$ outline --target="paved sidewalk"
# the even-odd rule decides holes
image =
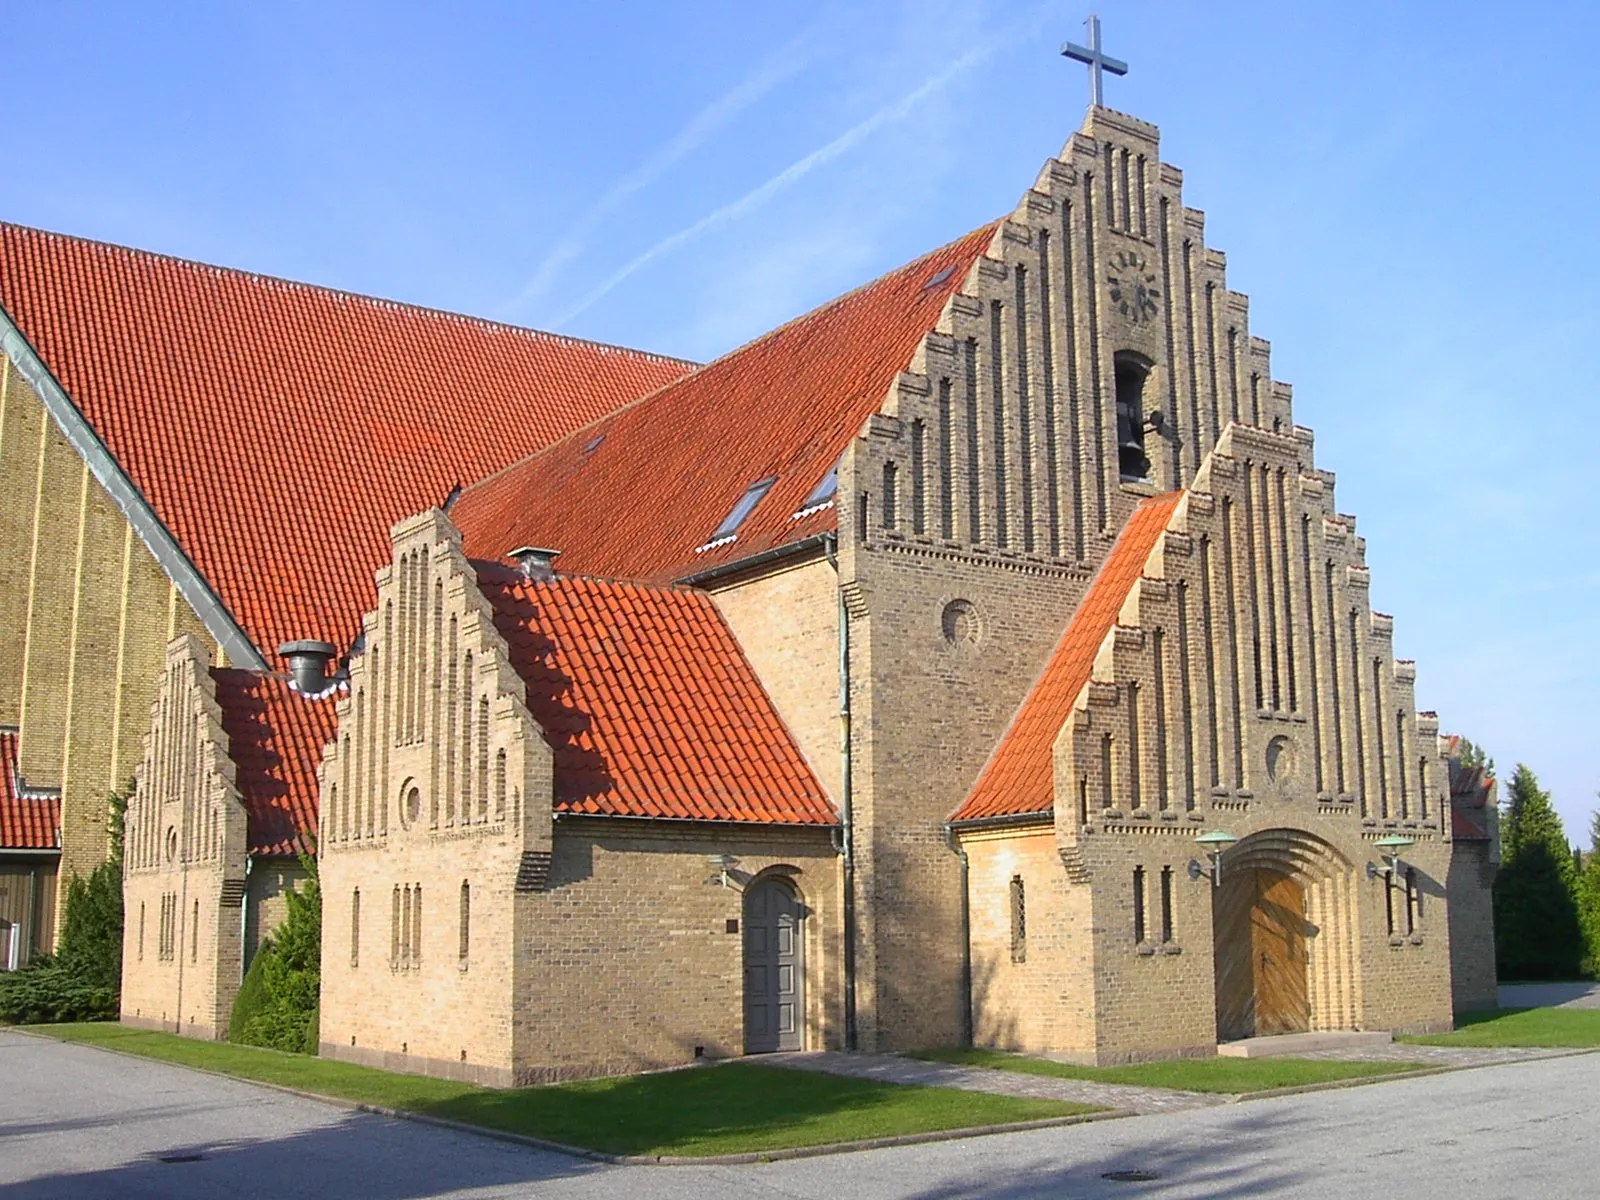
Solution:
[[[902,1084],[940,1087],[1021,1097],[1091,1104],[1125,1112],[1144,1114],[1181,1111],[1225,1104],[1231,1097],[1175,1090],[1039,1076],[992,1068],[928,1062],[887,1054],[853,1054],[828,1051],[774,1053],[761,1057],[762,1064]]]
[[[1307,1052],[1294,1057],[1314,1060],[1343,1061],[1415,1062],[1438,1067],[1473,1067],[1565,1056],[1577,1052],[1571,1048],[1437,1046],[1409,1044],[1396,1042],[1388,1045]]]

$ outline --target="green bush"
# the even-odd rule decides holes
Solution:
[[[56,955],[38,956],[22,971],[0,974],[0,1020],[20,1024],[115,1019],[119,1010],[123,929],[121,837],[125,798],[111,796],[109,825],[111,856],[86,879],[75,875],[68,885]]]
[[[259,949],[243,982],[230,1017],[229,1041],[293,1052],[316,1054],[319,1040],[320,946],[321,905],[315,860],[301,857],[308,876],[303,888],[285,893],[288,910],[284,922]]]

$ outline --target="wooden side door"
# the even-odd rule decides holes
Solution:
[[[1259,1036],[1303,1032],[1309,1028],[1309,1004],[1303,887],[1293,877],[1261,869],[1256,875],[1256,900],[1250,912],[1250,940],[1254,957],[1255,1033]]]
[[[746,1054],[801,1049],[804,1006],[804,969],[800,903],[793,889],[784,879],[767,879],[745,892],[743,952],[744,1036]]]

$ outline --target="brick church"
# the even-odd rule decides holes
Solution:
[[[1149,125],[1096,104],[1007,215],[702,366],[5,226],[0,276],[8,367],[0,441],[8,498],[0,588],[25,619],[7,622],[0,684],[29,781],[54,787],[61,859],[92,864],[104,792],[138,766],[127,822],[124,1021],[220,1037],[245,959],[279,914],[300,851],[316,851],[323,897],[322,1054],[503,1085],[773,1050],[973,1043],[1104,1061],[1212,1052],[1220,1040],[1300,1030],[1447,1028],[1454,1010],[1494,1004],[1490,891],[1496,855],[1492,781],[1458,766],[1433,714],[1414,709],[1415,665],[1392,654],[1393,618],[1370,610],[1363,544],[1269,360]]]

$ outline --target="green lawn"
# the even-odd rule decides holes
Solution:
[[[1240,1094],[1398,1073],[1420,1068],[1421,1063],[1324,1061],[1287,1058],[1234,1058],[1178,1059],[1110,1067],[1081,1066],[998,1051],[970,1048],[943,1048],[916,1052],[913,1057],[931,1061],[996,1068],[1037,1075],[1211,1093]]]
[[[1600,1009],[1533,1008],[1491,1010],[1483,1012],[1457,1014],[1456,1021],[1458,1027],[1453,1033],[1401,1037],[1398,1041],[1427,1045],[1475,1047],[1565,1047],[1580,1048],[1600,1046]]]
[[[33,1032],[357,1102],[442,1117],[615,1154],[703,1155],[754,1152],[1074,1115],[1095,1110],[1092,1106],[880,1083],[736,1062],[698,1069],[505,1090],[388,1072],[322,1059],[130,1029],[111,1023],[30,1027]]]

